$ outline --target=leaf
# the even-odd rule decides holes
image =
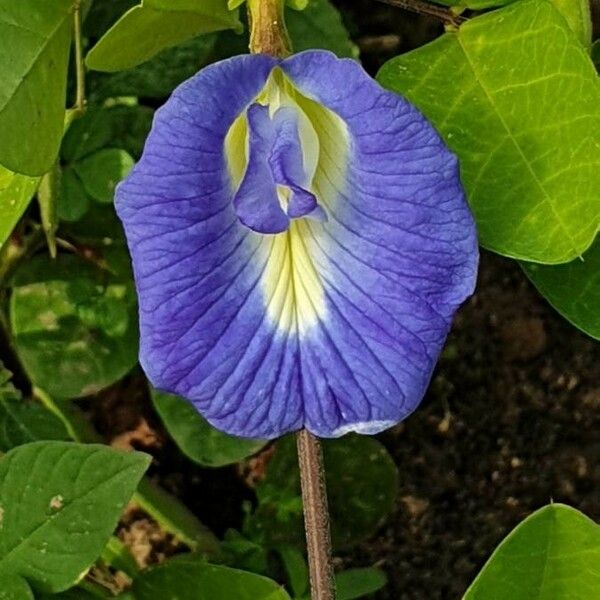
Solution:
[[[36,442],[13,449],[0,460],[0,503],[2,518],[2,534],[0,538],[0,578],[7,575],[24,577],[36,590],[47,592],[60,592],[75,584],[101,552],[116,525],[121,512],[149,464],[149,456],[139,453],[122,453],[100,445],[82,445],[66,442]]]
[[[555,8],[545,0],[525,0],[473,19],[422,48],[391,60],[380,71],[378,78],[383,85],[405,95],[431,119],[460,160],[462,178],[476,219],[482,245],[504,255],[547,264],[567,262],[582,254],[592,242],[600,222],[600,89],[592,62]]]
[[[0,247],[6,242],[17,223],[28,206],[37,188],[40,179],[14,173],[4,168],[0,164]]]
[[[129,272],[121,272],[129,264],[125,249],[111,246],[105,250],[105,257],[114,273],[97,267],[75,256],[61,255],[54,261],[39,255],[20,268],[15,277],[10,302],[10,317],[16,350],[31,381],[57,398],[73,398],[94,393],[116,381],[128,372],[137,361],[137,313],[135,293]]]
[[[8,574],[2,577],[0,591],[0,600],[34,600],[34,596],[30,587],[22,577],[15,577]]]
[[[566,20],[568,24],[585,48],[590,49],[592,40],[592,26],[590,6],[589,0],[552,0],[553,4]]]
[[[191,403],[180,397],[155,390],[151,390],[151,394],[154,405],[167,430],[183,453],[193,461],[201,465],[212,467],[218,467],[235,463],[259,451],[266,443],[266,441],[238,438],[221,432],[210,425],[198,412]]]
[[[97,102],[110,97],[125,96],[133,96],[147,98],[163,98],[168,96],[180,83],[189,78],[210,62],[217,38],[217,34],[207,34],[184,42],[174,47],[165,49],[144,63],[126,71],[113,73],[90,72],[89,77],[90,99]],[[234,35],[237,39],[242,36]]]
[[[0,363],[0,452],[6,452],[12,448],[29,442],[41,440],[67,440],[69,436],[64,425],[60,419],[38,404],[24,401],[19,391],[15,388],[10,380],[12,374]]]
[[[307,7],[299,12],[287,12],[286,21],[290,37],[295,51],[299,52],[303,50],[318,48],[329,50],[342,57],[358,58],[359,52],[358,48],[351,40],[348,32],[343,24],[340,14],[328,0],[311,0]]]
[[[133,158],[124,150],[113,148],[107,148],[90,155],[75,164],[74,169],[81,180],[87,193],[98,202],[105,203],[112,203],[116,186],[132,169],[134,162]]]
[[[526,274],[538,290],[558,312],[575,326],[594,338],[600,340],[600,237],[595,242],[582,258],[563,265],[546,266],[529,263],[520,263]]]
[[[94,107],[87,110],[84,116],[73,123],[65,135],[61,149],[62,159],[68,163],[74,163],[101,149],[110,148],[119,148],[124,150],[135,157],[140,156],[145,140],[150,130],[153,115],[153,111],[149,108],[140,106],[115,105],[110,107],[98,108]],[[124,95],[130,93],[124,90]]]
[[[464,600],[494,600],[498,598],[509,598],[513,600],[589,600],[596,597],[600,586],[600,527],[584,515],[572,508],[561,504],[551,504],[535,512],[515,528],[500,544],[464,596]]]
[[[158,566],[147,571],[135,580],[131,592],[134,600],[155,600],[159,598],[176,598],[183,600],[291,600],[285,590],[275,582],[263,576],[222,566],[210,565],[195,557],[181,556],[167,561]]]
[[[295,598],[299,598],[303,596],[308,592],[309,586],[309,573],[306,561],[302,552],[293,546],[284,546],[278,548],[279,553],[285,568],[289,581],[289,585]]]
[[[131,68],[151,58],[163,49],[179,44],[195,36],[225,29],[239,29],[240,25],[236,12],[229,11],[225,0],[204,0],[200,3],[195,0],[143,0],[141,4],[132,8],[108,31],[87,55],[86,62],[89,68],[102,71],[117,71]]]
[[[61,172],[58,163],[55,163],[48,172],[41,177],[37,195],[42,227],[45,235],[48,248],[51,257],[55,258],[57,253],[56,234],[58,227],[58,198],[60,194],[60,180]]]
[[[350,569],[337,574],[336,577],[337,600],[352,600],[370,595],[383,588],[387,582],[387,578],[384,572],[380,569],[374,568],[364,568]]]
[[[0,56],[0,145],[0,163],[12,171],[32,176],[40,176],[50,169],[57,156],[63,131],[65,108],[67,70],[71,37],[72,10],[73,0],[57,0],[42,2],[38,0],[0,0],[0,37],[4,49]]]
[[[68,167],[63,171],[61,179],[61,187],[58,200],[57,212],[60,219],[64,221],[75,222],[82,218],[90,207],[90,201],[82,182],[72,167]]]
[[[327,484],[327,491],[331,518],[332,540],[336,547],[348,546],[374,533],[383,523],[394,506],[398,488],[398,471],[392,459],[384,447],[374,438],[355,435],[350,435],[334,440],[324,440],[323,447]],[[273,546],[290,543],[303,544],[302,505],[295,443],[292,437],[287,437],[278,442],[275,453],[268,466],[266,477],[257,487],[258,506],[254,514],[248,516],[244,530],[248,536]]]

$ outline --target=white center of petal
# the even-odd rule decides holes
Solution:
[[[260,263],[264,267],[261,282],[268,319],[280,330],[301,335],[326,318],[327,314],[322,270],[327,268],[325,251],[332,242],[327,223],[309,218],[292,219],[288,230],[275,234],[251,233],[259,247]],[[303,164],[310,190],[327,213],[334,211],[345,188],[347,160],[349,149],[349,138],[346,125],[339,116],[315,101],[301,94],[279,70],[275,69],[262,92],[252,101],[268,107],[271,119],[281,107],[296,110]],[[246,171],[249,152],[249,128],[245,112],[234,123],[227,135],[225,146],[227,161],[233,189],[238,189]],[[290,198],[290,189],[278,186],[277,193],[282,210],[287,211]]]

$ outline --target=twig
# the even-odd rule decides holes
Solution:
[[[308,431],[304,429],[297,433],[297,447],[300,471],[310,579],[312,600],[335,600],[335,586],[333,574],[329,516],[327,501],[324,468],[321,446],[319,440]]]
[[[446,25],[458,26],[467,20],[467,19],[456,14],[450,9],[445,8],[432,4],[423,0],[378,0],[378,1],[389,5],[407,10],[415,13],[430,16],[439,19]]]

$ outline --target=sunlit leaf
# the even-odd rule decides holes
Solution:
[[[2,532],[0,536],[0,578],[8,576],[22,576],[37,590],[49,592],[63,591],[75,584],[100,553],[110,536],[124,507],[149,464],[149,457],[139,453],[123,453],[98,445],[82,445],[66,442],[36,442],[13,449],[0,460],[0,501]]]
[[[37,0],[0,0],[0,39],[3,43],[0,58],[0,163],[12,171],[33,176],[41,175],[50,169],[57,156],[63,131],[65,107],[67,71],[71,33],[73,0],[57,0],[41,2]]]
[[[581,45],[552,4],[543,0],[526,0],[473,19],[422,48],[391,60],[382,69],[378,78],[387,87],[407,96],[430,118],[459,157],[462,177],[477,223],[481,244],[497,252],[521,259],[551,264],[569,261],[582,254],[592,242],[600,223],[600,90],[594,66]]]
[[[0,166],[0,247],[4,244],[29,204],[34,194],[39,182],[39,178],[35,177],[30,177],[14,173]]]
[[[600,527],[580,512],[562,504],[553,504],[540,509],[529,517],[510,533],[495,551],[465,595],[464,600],[494,600],[508,597],[512,600],[590,600],[596,597],[600,586]]]

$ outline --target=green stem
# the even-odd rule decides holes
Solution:
[[[82,40],[82,35],[81,2],[79,0],[75,3],[73,17],[73,31],[75,50],[76,80],[76,97],[74,109],[81,115],[85,112],[86,104],[85,77],[85,65],[83,57]]]
[[[195,551],[209,555],[214,559],[218,558],[220,551],[220,543],[217,537],[206,527],[175,497],[153,483],[148,477],[143,477],[132,500],[155,520],[161,527]],[[84,443],[102,443],[102,439],[82,413],[72,402],[63,402],[54,400],[48,393],[36,386],[33,391],[36,398],[49,410],[63,421],[72,440]]]

